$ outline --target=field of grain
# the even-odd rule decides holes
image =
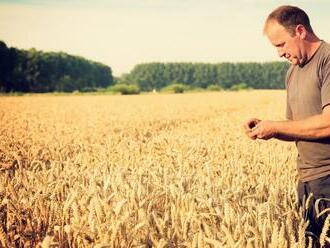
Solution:
[[[40,96],[0,97],[0,241],[2,246],[35,247],[240,247],[299,247],[303,241],[304,225],[296,209],[296,175],[295,164],[296,151],[293,144],[274,140],[266,141],[251,141],[246,137],[242,128],[243,121],[251,117],[258,117],[262,119],[285,119],[285,91],[247,91],[243,92],[198,93],[172,95],[160,94],[129,96]]]

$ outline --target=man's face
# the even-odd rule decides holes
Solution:
[[[279,56],[287,59],[291,63],[295,65],[303,65],[306,60],[306,58],[303,53],[301,36],[296,32],[293,36],[281,25],[276,21],[271,21],[267,24],[266,33],[267,36],[270,41],[277,49]]]

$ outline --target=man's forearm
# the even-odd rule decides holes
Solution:
[[[294,121],[280,121],[276,123],[275,129],[275,133],[280,137],[289,137],[295,140],[296,138],[309,139],[319,139],[327,137],[330,137],[330,121],[329,116],[321,115],[316,115],[302,120]]]

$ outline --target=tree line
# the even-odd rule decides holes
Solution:
[[[244,85],[250,88],[259,89],[280,89],[284,88],[284,80],[289,64],[285,62],[249,63],[220,63],[216,64],[200,63],[154,63],[138,64],[132,69],[130,73],[125,74],[118,78],[114,78],[110,67],[100,63],[91,61],[78,56],[74,56],[61,52],[46,52],[38,51],[34,48],[27,50],[21,50],[13,47],[9,48],[4,42],[0,41],[0,91],[5,92],[52,92],[57,91],[61,92],[84,91],[94,91],[97,89],[107,88],[117,83],[122,87],[133,85],[138,88],[133,92],[159,90],[172,84],[182,84],[194,88],[207,88],[210,86],[214,86],[224,89],[230,89],[238,85]]]
[[[258,89],[283,89],[286,72],[289,66],[289,64],[285,62],[268,62],[266,63],[220,63],[216,64],[196,63],[154,63],[140,64],[134,67],[132,71],[128,74],[124,75],[121,79],[123,83],[132,83],[136,84],[144,91],[149,91],[155,89],[160,89],[170,84],[177,83],[181,83],[192,87],[205,88],[211,85],[217,85],[223,89],[227,89],[231,88],[235,85],[244,84],[251,88]]]
[[[17,91],[20,92],[51,92],[55,91],[70,92],[76,90],[85,91],[99,87],[103,88],[113,84],[113,79],[112,72],[110,67],[100,63],[87,60],[78,56],[74,56],[61,52],[47,52],[37,51],[36,49],[22,50],[14,48],[10,48],[2,41],[0,41],[0,91],[7,92]]]

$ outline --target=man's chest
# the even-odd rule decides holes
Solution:
[[[288,95],[288,104],[291,110],[293,119],[296,120],[302,119],[314,115],[322,113],[321,89],[318,75],[317,74],[317,70],[314,68],[308,68],[304,70],[293,70],[292,74],[288,83],[288,87],[287,91]]]

